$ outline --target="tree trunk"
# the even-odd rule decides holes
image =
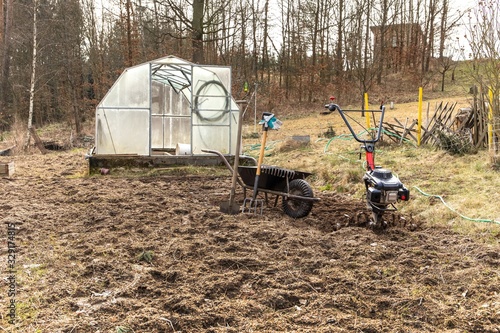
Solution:
[[[389,8],[387,0],[381,0],[381,11],[382,15],[380,25],[380,47],[376,49],[378,49],[379,54],[375,54],[375,59],[378,59],[377,79],[377,83],[380,84],[382,83],[382,75],[384,71],[388,64],[387,63],[386,54],[387,50],[386,39],[387,39],[386,32],[388,21],[388,12]],[[395,45],[390,45],[393,46]]]
[[[132,38],[132,28],[131,15],[131,5],[130,0],[126,0],[126,27],[127,49],[127,53],[126,64],[129,68],[133,65],[133,59]]]
[[[335,54],[335,58],[334,62],[335,64],[334,69],[336,78],[340,78],[340,76],[343,70],[343,41],[344,35],[343,37],[344,17],[344,0],[339,0],[339,14],[337,20],[337,31],[338,37]]]
[[[3,45],[4,39],[4,31],[5,21],[4,10],[4,6],[6,6],[5,1],[6,0],[1,0],[0,3],[0,45]],[[0,55],[1,57],[1,53]]]
[[[312,33],[312,45],[311,66],[311,70],[309,74],[308,100],[308,102],[312,102],[313,98],[313,91],[315,91],[315,79],[317,59],[317,44],[319,28],[320,1],[316,0],[316,7],[314,21],[314,25]]]
[[[0,128],[4,127],[8,121],[6,118],[6,109],[9,102],[9,85],[10,65],[11,37],[13,10],[13,0],[2,1],[2,17],[0,30],[1,34],[0,39],[1,51],[0,86]]]
[[[267,71],[267,75],[268,83],[270,82],[270,75],[271,77],[270,70],[269,58],[268,47],[268,43],[267,43],[269,38],[268,31],[268,18],[269,4],[269,0],[265,0],[264,11],[264,24],[263,41],[263,45],[262,60],[263,68],[261,76],[261,81],[264,81],[264,72]]]
[[[30,88],[29,101],[28,128],[26,141],[25,148],[29,148],[28,147],[30,143],[32,123],[33,118],[34,102],[35,89],[36,73],[37,49],[37,1],[39,0],[34,0],[33,13],[33,46],[32,67]]]
[[[72,100],[73,118],[74,116],[76,134],[78,135],[82,132],[82,128],[81,117],[79,108],[78,103],[77,89],[72,83],[71,91],[72,89]],[[70,82],[71,81],[73,79],[69,78]]]
[[[255,1],[252,1],[252,29],[253,33],[252,37],[253,41],[252,54],[253,54],[252,59],[252,68],[253,74],[255,81],[258,81],[258,43],[257,38],[258,30],[257,32],[258,22],[257,23],[258,19],[259,16],[257,12],[259,10],[256,7]]]
[[[246,32],[247,22],[247,17],[246,13],[247,13],[246,9],[242,8],[240,20],[241,20],[241,35],[240,37],[241,41],[241,45],[237,53],[240,60],[240,65],[242,68],[242,76],[246,82],[248,79],[249,74],[248,71],[248,65],[246,59],[246,46],[247,36]],[[234,44],[233,47],[235,47]]]
[[[193,5],[192,28],[192,45],[193,51],[192,62],[200,64],[204,62],[204,48],[203,39],[204,31],[203,26],[204,8],[205,0],[193,0]]]
[[[430,61],[433,54],[434,42],[434,28],[435,30],[434,24],[437,14],[437,0],[430,0],[428,8],[429,12],[427,13],[426,22],[426,28],[424,36],[424,47],[422,57],[422,74],[428,72],[430,68]]]
[[[364,76],[363,85],[363,93],[367,91],[366,87],[369,68],[368,64],[369,62],[369,53],[370,29],[370,21],[369,19],[371,15],[371,2],[367,0],[366,5],[366,9],[367,17],[365,30],[364,43],[364,53],[362,56],[360,52],[360,54],[363,58],[363,78]]]

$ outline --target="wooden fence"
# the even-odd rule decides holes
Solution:
[[[430,105],[427,106],[427,116],[421,127],[421,144],[425,144],[433,146],[441,146],[443,135],[455,135],[467,141],[472,147],[479,148],[484,148],[488,147],[488,108],[479,106],[485,106],[484,100],[478,100],[474,107],[455,110],[457,103],[441,102],[436,105],[434,112],[430,116]],[[388,137],[395,142],[412,141],[417,142],[417,134],[418,120],[407,118],[403,121],[393,117],[394,122],[387,121],[383,124],[385,131],[389,132]],[[494,142],[499,142],[500,136],[500,120],[497,119],[496,124],[494,124]],[[498,154],[498,143],[495,150]]]

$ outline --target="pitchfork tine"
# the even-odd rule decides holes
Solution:
[[[257,210],[260,205],[260,215],[264,214],[263,213],[263,200],[261,199],[245,198],[243,203],[242,212],[245,212],[248,203],[248,213],[250,213],[257,214]]]

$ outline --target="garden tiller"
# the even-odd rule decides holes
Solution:
[[[362,144],[361,149],[365,152],[366,166],[366,172],[363,178],[366,190],[366,198],[369,209],[372,211],[373,222],[375,226],[386,226],[386,222],[382,218],[384,212],[397,210],[394,204],[400,201],[408,201],[410,196],[409,190],[403,184],[396,175],[389,170],[375,165],[375,143],[380,139],[382,132],[382,127],[385,111],[385,107],[382,103],[380,110],[342,110],[337,104],[333,103],[334,98],[331,98],[331,102],[325,106],[329,111],[322,114],[326,114],[338,111],[343,120],[347,126],[354,139]],[[362,139],[360,135],[355,133],[348,119],[347,112],[351,112],[380,113],[379,123],[375,130],[363,127],[369,135],[371,139]],[[369,117],[369,113],[364,116]]]

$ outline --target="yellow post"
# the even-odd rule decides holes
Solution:
[[[493,141],[493,92],[491,88],[489,88],[489,103],[488,122],[488,141],[489,149],[490,153],[493,153],[493,146],[494,148]]]
[[[365,113],[366,122],[367,130],[369,130],[371,126],[370,125],[370,114],[368,113],[369,107],[368,99],[368,95],[365,91],[364,95]]]
[[[423,89],[421,86],[419,89],[418,114],[418,118],[417,135],[417,145],[420,146],[421,141],[421,137],[422,117],[422,113],[423,93]]]

